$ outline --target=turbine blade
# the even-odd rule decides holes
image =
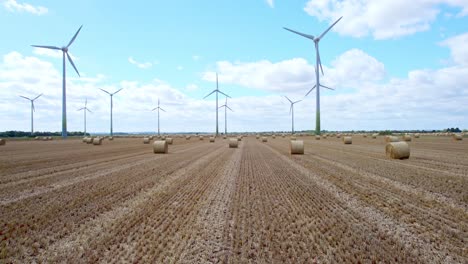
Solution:
[[[218,90],[213,90],[212,92],[207,95],[202,99],[204,99],[211,95],[212,94]]]
[[[113,95],[114,95],[121,91],[123,88],[120,89],[112,94]]]
[[[294,102],[292,103],[295,104],[302,101],[303,100],[299,100]]]
[[[83,25],[81,26],[80,27],[77,31],[73,37],[70,41],[68,45],[67,44],[67,48],[73,43],[81,29]]]
[[[319,40],[321,40],[328,31],[343,18],[341,16],[339,19],[334,22],[331,26],[318,37]]]
[[[101,88],[98,88],[101,90],[110,95],[111,95],[109,92]]]
[[[306,97],[312,90],[316,88],[316,85],[314,85],[313,88],[310,89],[304,97]]]
[[[18,97],[21,97],[31,101],[31,99],[27,97],[19,95],[21,96]]]
[[[79,77],[80,77],[80,75],[73,61],[67,51],[66,54],[68,58],[69,61],[75,70]]]
[[[228,106],[226,106],[227,108],[233,112],[235,112]]]
[[[92,111],[87,108],[85,108],[88,112],[93,113]]]
[[[32,98],[33,101],[37,99],[44,94],[41,94],[39,95],[33,99]]]
[[[224,93],[219,90],[218,91],[218,92],[226,96],[227,97],[232,98],[230,96]]]
[[[320,84],[321,87],[326,88],[331,90],[335,90],[335,89],[328,87],[324,85]]]
[[[51,46],[35,45],[30,45],[33,47],[41,48],[52,49],[57,50],[61,50],[61,48],[55,46]]]
[[[297,34],[309,39],[314,40],[314,36],[312,35],[305,34],[291,29],[284,27],[283,27],[284,29],[296,34]]]
[[[80,111],[86,108],[84,108],[84,107],[79,109],[76,111]]]
[[[293,103],[287,96],[283,96],[291,103]]]
[[[161,110],[165,112],[166,112],[164,109],[160,108],[159,109]]]
[[[159,109],[158,108],[158,107],[151,110],[152,111]]]

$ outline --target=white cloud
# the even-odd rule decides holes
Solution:
[[[153,66],[153,63],[149,62],[137,62],[131,55],[128,59],[128,60],[131,64],[135,65],[139,68],[143,69],[147,69]]]
[[[274,1],[272,0],[266,0],[267,4],[272,8],[274,7]]]
[[[355,37],[362,37],[371,35],[376,39],[383,39],[396,38],[420,32],[429,30],[431,25],[441,12],[441,6],[445,5],[461,9],[457,16],[464,16],[468,15],[468,1],[464,0],[416,0],[412,1],[400,0],[382,0],[378,1],[370,0],[351,0],[347,1],[333,0],[310,0],[306,5],[304,9],[309,15],[317,17],[321,21],[326,21],[331,23],[343,15],[343,19],[332,29],[343,35],[347,35]],[[312,32],[319,35],[322,32]]]
[[[198,86],[195,84],[190,84],[186,86],[186,90],[190,91],[194,91],[198,90]]]
[[[192,58],[194,61],[197,61],[201,59],[201,56],[199,55],[193,55]]]
[[[19,3],[15,0],[6,0],[2,3],[6,9],[11,12],[25,12],[37,15],[41,15],[45,14],[49,11],[46,7],[40,6],[34,6],[30,4],[26,3]]]
[[[179,66],[178,65],[176,69],[180,71],[184,69],[184,67],[180,65]]]
[[[467,47],[468,41],[468,33],[464,33],[453,37],[446,40],[440,43],[441,45],[449,47],[451,51],[451,56],[453,61],[458,64],[467,66],[468,64],[468,51]]]
[[[33,54],[55,58],[62,58],[63,54],[61,50],[55,50],[43,48],[39,48],[35,47],[33,50]],[[70,52],[68,52],[68,53],[74,62],[78,60],[80,60]]]

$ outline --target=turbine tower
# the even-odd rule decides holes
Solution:
[[[86,123],[87,125],[86,113],[87,111],[91,113],[93,112],[87,108],[87,99],[85,99],[85,105],[84,107],[77,110],[78,111],[79,111],[83,110],[84,114],[84,136],[86,136]]]
[[[225,104],[219,107],[219,108],[223,108],[224,106],[225,110],[225,131],[224,135],[227,135],[227,109],[232,110],[230,111],[234,112],[227,104],[227,98],[226,96]]]
[[[160,134],[160,110],[164,111],[165,113],[166,111],[160,107],[160,101],[158,98],[158,106],[151,111],[158,110],[158,137]]]
[[[204,99],[211,95],[211,94],[216,93],[216,135],[217,137],[219,133],[218,126],[218,93],[220,93],[226,96],[227,97],[231,98],[230,96],[220,91],[218,87],[218,75],[216,72],[216,89],[214,90],[203,98]]]
[[[82,27],[81,25],[80,27],[70,41],[67,46],[65,46],[61,48],[55,46],[51,46],[31,45],[34,47],[50,49],[57,50],[61,50],[63,54],[63,74],[62,97],[62,137],[65,138],[67,137],[67,128],[66,105],[66,61],[65,57],[67,57],[69,62],[73,67],[78,75],[79,77],[80,75],[73,61],[68,52],[69,48],[76,38]]]
[[[290,114],[292,114],[292,134],[294,134],[294,104],[301,102],[303,100],[299,100],[294,102],[291,100],[286,96],[285,97],[290,103],[291,104],[290,109]]]
[[[99,88],[101,90],[109,95],[110,95],[111,100],[110,113],[110,136],[113,137],[113,96],[122,90],[123,88],[120,89],[113,93],[109,93],[109,92],[103,89]]]
[[[316,54],[316,63],[315,70],[316,80],[316,84],[311,89],[305,96],[307,96],[314,88],[318,88],[316,90],[316,129],[315,131],[316,135],[320,135],[321,131],[320,124],[320,87],[321,87],[333,90],[333,89],[320,84],[319,71],[319,66],[323,76],[323,70],[319,50],[319,44],[320,40],[324,37],[327,32],[343,18],[341,17],[337,20],[326,30],[318,37],[315,37],[312,35],[301,33],[284,27],[284,29],[314,41]]]
[[[19,96],[30,101],[31,103],[31,136],[33,135],[34,131],[33,114],[34,111],[35,113],[34,101],[39,98],[39,97],[43,95],[41,94],[37,96],[33,99],[30,99],[30,98],[23,96]]]

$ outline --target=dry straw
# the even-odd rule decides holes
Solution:
[[[345,136],[344,138],[343,136],[343,140],[344,144],[352,144],[352,137],[348,136]]]
[[[114,138],[112,136],[108,138],[110,142],[111,141],[114,139]]]
[[[232,138],[230,139],[229,140],[229,148],[237,148],[238,146],[238,139],[236,138]]]
[[[386,148],[385,147],[387,157],[394,159],[408,159],[410,155],[410,148],[407,142],[392,142],[391,143],[387,143]]]
[[[341,134],[337,134],[336,136],[337,138],[341,138],[342,135]]]
[[[304,142],[301,140],[291,140],[290,143],[290,154],[304,154]]]
[[[389,143],[390,142],[398,142],[400,141],[398,137],[394,136],[386,136],[385,138],[385,142]]]
[[[5,139],[0,139],[0,145],[5,145],[6,143]]]
[[[268,138],[266,137],[262,137],[262,142],[264,142],[264,143],[268,141]]]
[[[83,143],[86,143],[87,141],[87,137],[84,137],[82,140]]]
[[[315,138],[315,140],[320,140],[321,137],[318,135],[316,135]]]
[[[291,136],[290,139],[291,140],[295,140],[298,139],[294,136]]]
[[[191,138],[191,136],[186,136],[186,140],[190,140]]]
[[[209,140],[210,143],[214,143],[215,141],[215,137],[210,137]]]
[[[168,144],[166,140],[155,140],[153,144],[153,152],[156,154],[164,154],[168,153]]]
[[[145,137],[143,140],[144,145],[145,144],[149,144],[150,142],[150,138]]]
[[[166,138],[165,141],[166,141],[168,145],[172,145],[173,143],[173,138]]]
[[[256,135],[256,139],[259,139],[261,137],[258,135]]]
[[[95,138],[94,138],[92,142],[94,146],[95,145],[101,145],[102,143],[103,138],[97,137]]]
[[[238,141],[242,141],[242,136],[238,136],[237,139]]]
[[[420,134],[416,133],[418,134],[414,134],[414,138],[420,138]]]
[[[204,137],[203,136],[199,136],[199,140],[204,140]]]
[[[276,135],[272,135],[272,139],[276,139]]]
[[[223,136],[223,139],[227,139],[227,137],[225,136]]]
[[[376,139],[378,135],[379,134],[375,133],[373,135],[372,133],[372,138],[375,139]]]
[[[404,135],[403,137],[403,141],[409,142],[413,140],[412,139],[410,135]]]
[[[92,137],[88,137],[86,141],[87,144],[92,144],[93,142],[93,138]]]
[[[461,141],[463,138],[461,134],[453,134],[453,140],[457,141]]]

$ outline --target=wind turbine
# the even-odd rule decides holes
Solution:
[[[103,89],[99,88],[101,90],[106,93],[110,95],[111,100],[110,117],[110,136],[113,137],[113,96],[122,90],[123,88],[120,89],[113,93],[109,93],[109,92]]]
[[[230,96],[220,91],[218,87],[218,75],[216,72],[216,89],[214,90],[203,98],[204,99],[211,95],[212,94],[216,92],[216,135],[217,137],[219,133],[218,128],[218,93],[220,93],[226,96],[227,97],[231,98]]]
[[[227,98],[226,96],[225,104],[219,107],[220,108],[224,107],[225,109],[225,131],[224,135],[227,135],[227,109],[232,110],[230,111],[234,112],[227,104]]]
[[[39,98],[39,97],[43,95],[41,94],[37,96],[33,99],[30,99],[30,98],[23,96],[19,96],[30,101],[31,103],[31,135],[33,135],[34,131],[33,114],[34,111],[35,113],[34,101]]]
[[[62,100],[62,137],[65,138],[67,137],[67,129],[66,106],[66,61],[65,57],[67,57],[70,63],[73,67],[78,75],[79,77],[80,75],[73,61],[68,52],[69,48],[76,38],[82,27],[81,25],[80,27],[70,41],[67,46],[65,46],[61,48],[55,46],[51,46],[31,45],[34,47],[50,49],[57,50],[61,50],[63,54],[63,77]]]
[[[294,102],[291,100],[286,96],[284,96],[290,103],[291,104],[290,109],[290,114],[292,114],[292,134],[294,134],[294,104],[295,104],[302,101],[303,100],[299,100]]]
[[[316,135],[320,135],[321,131],[320,124],[320,87],[321,87],[333,90],[332,88],[325,86],[320,84],[319,71],[319,66],[323,76],[324,75],[319,51],[319,43],[320,41],[330,29],[342,19],[341,17],[337,20],[326,30],[318,37],[314,37],[313,35],[306,34],[295,31],[291,29],[285,28],[284,29],[314,41],[316,54],[316,63],[315,70],[316,80],[316,84],[309,91],[305,96],[307,96],[314,88],[318,88],[316,90],[316,132],[315,130]]]
[[[160,107],[160,101],[158,98],[158,107],[155,108],[151,111],[158,110],[158,137],[160,134],[160,110],[164,111],[165,113],[166,111]]]
[[[83,110],[84,114],[84,136],[86,136],[86,123],[87,125],[86,118],[86,113],[87,111],[91,113],[93,112],[87,108],[87,99],[85,99],[85,105],[84,107],[77,110],[78,111],[79,111]]]

